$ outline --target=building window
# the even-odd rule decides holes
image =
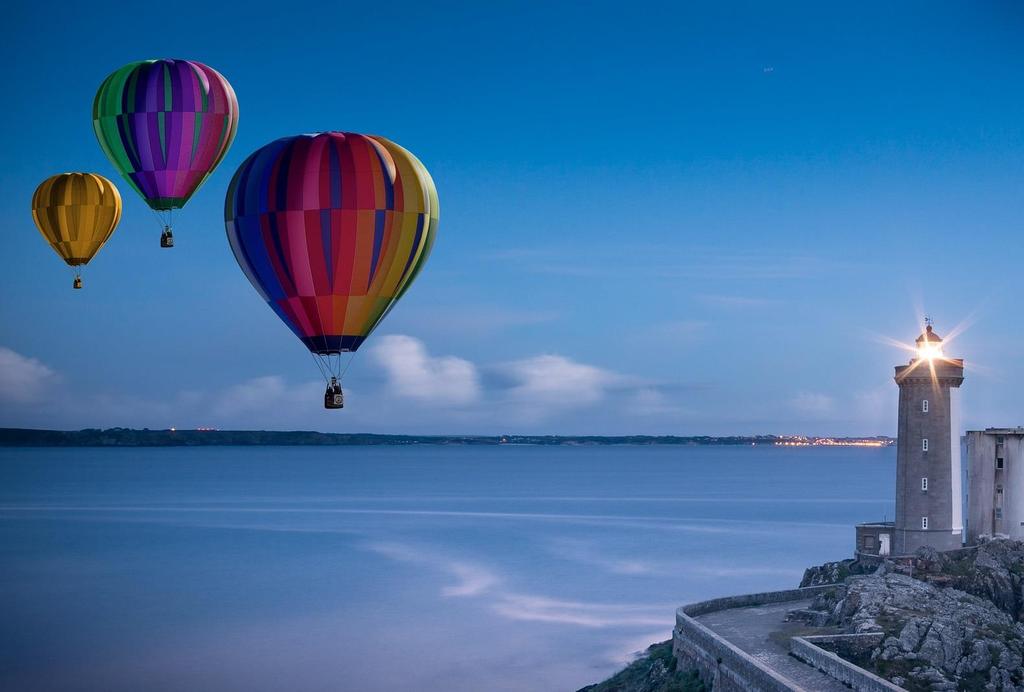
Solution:
[[[1002,508],[995,508],[994,512],[995,514],[995,518],[997,519],[1001,519],[1002,517]]]
[[[1002,508],[1003,504],[1003,499],[1004,495],[1003,486],[996,486],[996,507]]]
[[[874,550],[874,537],[870,535],[866,535],[868,536],[864,536],[864,550]]]
[[[927,452],[929,448],[928,442],[928,438],[923,438],[922,441],[922,450],[923,452]]]
[[[996,469],[1000,470],[1004,469],[1004,458],[1002,457],[997,457],[996,462]]]
[[[927,516],[923,516],[922,518],[921,516],[921,526],[922,530],[927,530],[928,528],[928,518]]]
[[[1004,437],[1002,436],[997,436],[996,440],[996,444],[1000,445],[1004,444]]]
[[[922,412],[926,414],[929,410],[929,402],[927,399],[923,399],[925,400],[922,400]]]
[[[923,491],[927,491],[928,489],[928,478],[926,477],[922,477],[921,480],[921,490]]]

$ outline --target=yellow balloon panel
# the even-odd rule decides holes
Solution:
[[[42,182],[33,194],[32,209],[33,219],[40,232],[57,254],[69,265],[75,266],[87,264],[113,233],[121,217],[122,203],[120,194],[111,181],[97,174],[85,173],[65,173],[53,176]]]

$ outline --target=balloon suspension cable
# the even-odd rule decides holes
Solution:
[[[326,383],[330,385],[332,378],[340,382],[340,381],[347,369],[347,365],[342,369],[343,359],[343,355],[339,353],[319,352],[311,352],[311,355]]]
[[[165,221],[165,219],[160,210],[153,210],[153,213],[158,223],[159,228],[162,233],[169,225],[169,223]]]
[[[346,360],[345,353],[336,352],[310,352],[312,357],[327,385],[330,384],[333,377],[339,384],[355,358],[355,353],[347,352],[346,353],[351,353],[351,357]]]
[[[339,374],[339,382],[343,376],[347,373],[347,371],[352,364],[355,359],[357,352],[351,352],[351,356],[348,360],[344,367]]]
[[[342,359],[342,354],[339,352],[332,352],[329,347],[327,335],[319,308],[315,312],[323,346],[323,350],[319,353],[314,353],[314,358],[317,362],[329,386],[332,378],[340,384],[343,373],[341,369]],[[337,355],[337,359],[336,363],[332,362],[332,355]]]
[[[311,351],[310,354],[326,383],[330,384],[330,374],[322,360],[322,356],[319,354]]]
[[[346,355],[350,352],[340,352],[336,354],[337,360],[332,372],[340,383],[352,361],[352,357],[349,357],[346,361]]]

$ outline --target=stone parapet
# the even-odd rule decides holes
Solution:
[[[844,659],[835,653],[822,647],[834,648],[839,651],[860,652],[877,646],[884,637],[884,633],[874,633],[795,637],[790,639],[790,651],[793,656],[847,685],[858,692],[897,692],[904,689]]]
[[[676,615],[676,626],[673,633],[673,652],[681,668],[695,668],[706,683],[715,691],[730,692],[812,692],[796,685],[694,619],[701,615],[727,609],[807,599],[824,592],[842,588],[842,585],[826,585],[787,590],[726,597],[686,605],[678,609]]]

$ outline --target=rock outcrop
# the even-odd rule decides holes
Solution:
[[[854,661],[911,690],[1024,690],[1024,626],[990,601],[951,587],[942,588],[901,574],[885,573],[851,580],[843,597],[833,602],[823,599],[814,606],[828,608],[829,623],[857,632],[883,632],[887,637],[863,661]]]
[[[846,578],[846,590],[819,596],[810,608],[821,613],[821,621],[851,632],[880,632],[885,636],[879,645],[852,662],[915,692],[949,690],[1024,691],[1024,625],[1021,621],[1022,581],[1024,574],[1024,543],[999,539],[971,549],[941,553],[925,548],[914,559],[900,564],[885,562],[871,575]],[[804,581],[842,572],[831,564],[809,570]]]
[[[844,581],[847,577],[865,573],[865,567],[853,558],[834,562],[828,562],[821,565],[807,568],[799,585],[801,587],[815,586],[839,583]]]
[[[879,643],[834,652],[912,692],[967,691],[1024,692],[1024,542],[996,538],[978,546],[942,553],[925,547],[912,558],[903,558],[874,567],[850,559],[807,568],[800,586],[846,583],[844,588],[820,594],[807,609],[795,610],[790,617],[818,627],[831,626],[849,633],[879,633]],[[583,689],[589,692],[670,692],[702,689],[693,672],[677,671],[666,644],[653,646],[646,655],[605,683]]]
[[[987,541],[976,548],[940,553],[927,547],[918,552],[915,562],[916,577],[940,585],[947,585],[988,600],[1020,621],[1024,613],[1024,597],[1021,592],[1024,587],[1024,542],[1005,539]]]

